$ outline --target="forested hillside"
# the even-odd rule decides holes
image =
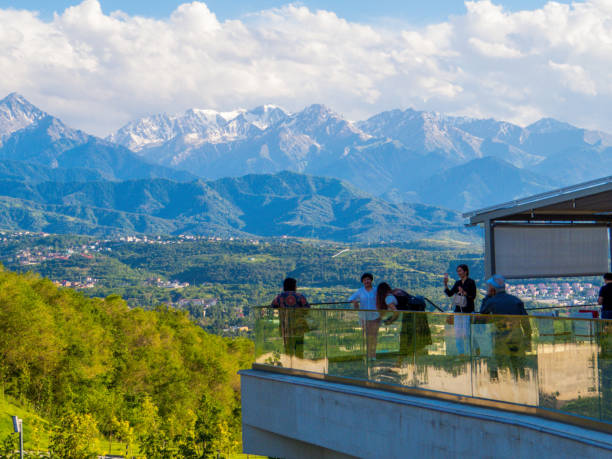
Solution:
[[[243,339],[230,339],[208,334],[190,321],[186,313],[164,308],[148,311],[138,308],[130,309],[119,296],[110,296],[105,299],[92,299],[69,289],[58,289],[48,280],[33,274],[21,275],[2,269],[0,275],[0,401],[22,407],[48,421],[40,425],[44,432],[37,434],[58,457],[85,457],[105,451],[94,451],[100,439],[120,441],[131,454],[145,454],[149,457],[200,457],[218,451],[225,455],[239,449],[241,433],[240,424],[240,399],[238,370],[251,365],[252,343]],[[0,424],[0,445],[9,445],[13,436],[4,424]]]
[[[119,294],[132,307],[148,308],[164,303],[190,311],[192,318],[213,334],[236,335],[241,327],[250,326],[249,311],[252,305],[268,304],[278,292],[286,275],[298,279],[298,287],[313,302],[331,302],[344,300],[360,286],[359,279],[364,271],[372,272],[376,282],[384,281],[446,305],[449,301],[442,289],[443,274],[448,271],[452,277],[458,264],[468,263],[472,277],[480,281],[484,277],[482,253],[480,246],[454,241],[426,240],[404,244],[354,245],[294,238],[227,240],[211,240],[207,238],[167,237],[132,240],[101,240],[85,236],[29,234],[0,233],[0,261],[9,269],[23,272],[31,270],[64,285],[79,288],[88,296],[105,297],[110,294]]]
[[[99,236],[144,234],[151,235],[189,234],[221,237],[257,235],[261,237],[296,236],[348,242],[408,241],[424,237],[439,237],[450,234],[462,240],[478,240],[475,232],[465,228],[459,213],[423,204],[394,204],[370,195],[336,179],[308,176],[287,172],[270,175],[251,175],[208,182],[196,181],[185,183],[162,179],[115,181],[31,182],[30,168],[23,166],[8,179],[2,179],[0,166],[0,228],[66,234],[86,234]],[[25,175],[20,179],[15,175],[21,172]]]

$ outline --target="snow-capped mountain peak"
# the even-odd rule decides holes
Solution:
[[[17,93],[13,92],[0,101],[0,141],[13,133],[26,127],[34,123],[48,115],[27,101],[24,97]]]
[[[137,152],[145,148],[155,147],[169,141],[182,139],[187,145],[197,145],[205,142],[214,143],[238,140],[255,132],[264,130],[271,125],[287,117],[287,113],[280,108],[272,105],[264,105],[251,110],[239,109],[224,112],[208,109],[191,108],[182,114],[172,115],[161,114],[145,117],[127,124],[116,132],[108,137],[110,141],[121,144]]]
[[[288,129],[301,132],[327,143],[328,139],[324,141],[322,138],[340,138],[355,137],[363,140],[372,137],[365,133],[354,124],[324,105],[320,104],[314,104],[307,107],[302,111],[289,116],[284,123]]]

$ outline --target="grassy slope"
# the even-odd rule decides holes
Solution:
[[[46,450],[48,445],[49,437],[48,431],[50,428],[48,421],[22,407],[6,398],[0,396],[0,439],[4,439],[9,434],[18,435],[13,433],[12,416],[16,415],[23,420],[24,438],[24,449],[29,450]]]

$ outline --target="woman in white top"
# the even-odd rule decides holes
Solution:
[[[375,360],[376,356],[376,346],[378,330],[380,323],[380,317],[376,309],[376,288],[372,286],[373,280],[373,275],[369,273],[364,273],[361,277],[362,287],[353,294],[348,300],[352,302],[354,309],[369,310],[373,312],[359,312],[359,316],[360,320],[366,340],[366,350],[368,359]]]

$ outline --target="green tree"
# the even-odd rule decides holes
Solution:
[[[30,439],[31,443],[34,447],[37,453],[40,451],[41,443],[41,435],[44,429],[44,427],[41,421],[34,418],[32,418],[29,422],[31,428],[30,433]]]
[[[134,429],[130,425],[129,421],[123,420],[118,420],[114,415],[111,421],[111,430],[109,436],[110,440],[111,445],[113,438],[118,441],[122,442],[126,444],[126,454],[127,456],[134,439]]]
[[[165,431],[157,431],[155,432],[150,432],[145,435],[140,437],[140,448],[147,458],[164,459],[169,459],[175,457],[175,449],[173,448],[173,444]]]
[[[229,339],[207,333],[193,322],[187,313],[163,306],[152,310],[128,307],[126,302],[116,295],[91,299],[70,289],[59,289],[49,281],[32,274],[20,275],[0,269],[0,383],[6,396],[27,404],[42,417],[60,426],[51,437],[52,448],[60,455],[78,452],[80,443],[95,435],[119,439],[130,445],[137,438],[151,457],[161,457],[202,455],[204,442],[209,450],[238,451],[239,445],[234,439],[240,437],[238,370],[251,366],[253,344],[245,339]],[[200,411],[199,436],[196,426],[198,408],[202,399],[213,405]],[[47,437],[42,430],[49,430],[41,422],[41,438]],[[29,439],[36,444],[34,433]]]
[[[188,415],[190,419],[189,422],[189,426],[177,434],[174,439],[178,452],[179,457],[183,458],[194,459],[203,457],[204,452],[200,445],[198,444],[195,433],[195,425],[197,417],[193,411],[189,409]]]
[[[89,414],[78,414],[71,412],[67,412],[60,420],[59,426],[54,429],[51,438],[50,449],[54,455],[66,459],[83,459],[97,456],[93,450],[93,442],[97,437],[99,432],[94,418]]]
[[[195,438],[202,446],[203,456],[208,457],[213,455],[215,451],[219,448],[224,428],[221,416],[221,410],[216,400],[208,396],[204,395],[201,400],[196,414],[195,431]]]
[[[161,420],[158,414],[158,408],[149,396],[145,396],[140,406],[139,412],[136,419],[136,427],[140,444],[140,448],[147,458],[159,458],[163,459],[173,457],[172,450],[172,445],[169,437],[165,431],[161,429]]]

